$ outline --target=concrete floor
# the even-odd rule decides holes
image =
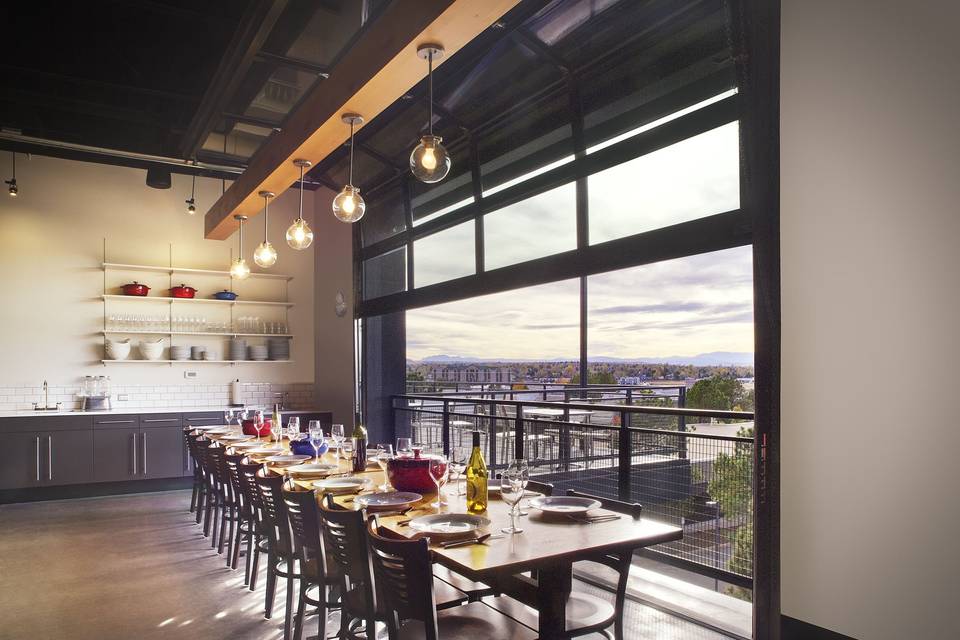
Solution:
[[[0,640],[42,640],[211,639],[280,639],[284,612],[282,593],[278,593],[273,620],[263,619],[263,578],[254,594],[242,587],[242,571],[231,572],[201,534],[187,510],[190,492],[170,492],[0,506]],[[722,640],[723,636],[650,608],[632,603],[626,613],[628,637],[661,640]],[[316,622],[310,621],[306,632],[315,634]]]

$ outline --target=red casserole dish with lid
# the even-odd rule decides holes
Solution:
[[[121,287],[122,293],[129,296],[147,296],[150,289],[147,285],[141,284],[136,281],[132,283],[126,284]]]
[[[170,289],[171,296],[177,298],[194,298],[197,291],[195,288],[181,284]]]

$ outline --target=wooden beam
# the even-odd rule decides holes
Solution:
[[[314,87],[296,109],[285,119],[283,131],[271,137],[251,159],[247,170],[207,212],[205,220],[205,237],[209,239],[227,239],[237,227],[233,214],[257,216],[263,207],[257,191],[270,190],[279,195],[297,180],[300,171],[291,163],[294,158],[305,158],[317,164],[349,138],[349,127],[340,120],[343,112],[358,112],[369,122],[423,78],[427,70],[425,62],[416,56],[417,45],[433,41],[444,46],[446,53],[434,66],[441,64],[490,26],[520,0],[422,0],[416,3],[392,2],[333,68],[328,79]]]

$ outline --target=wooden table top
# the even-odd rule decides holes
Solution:
[[[524,532],[489,540],[485,543],[445,549],[436,544],[430,545],[438,562],[472,576],[481,577],[490,573],[517,573],[564,561],[568,562],[603,552],[632,547],[643,547],[679,539],[683,536],[680,528],[646,518],[634,519],[626,515],[613,521],[590,524],[574,522],[562,515],[549,515],[525,506],[526,501],[520,503],[530,515],[518,517],[518,525]],[[380,524],[407,538],[415,533],[402,522],[411,518],[438,513],[437,509],[428,505],[436,499],[434,494],[425,494],[423,499],[404,515],[380,516]],[[510,525],[509,506],[495,495],[491,495],[485,516],[491,520],[489,532],[500,535],[500,528]],[[449,504],[440,510],[445,513],[466,513],[466,496],[457,496],[453,484],[444,488],[445,499]],[[382,483],[384,475],[377,465],[354,475],[371,478],[375,486]],[[356,494],[336,496],[337,503],[352,508],[359,508],[355,501]],[[294,484],[311,490],[313,480],[294,479]],[[329,453],[321,457],[322,462],[336,462],[335,457]],[[284,468],[270,467],[273,471],[286,474]],[[341,467],[347,472],[346,461],[340,461]],[[606,513],[601,508],[590,513]]]

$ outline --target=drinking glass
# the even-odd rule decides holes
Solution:
[[[522,529],[517,527],[518,505],[524,494],[528,482],[529,472],[526,460],[522,459],[514,459],[503,473],[501,479],[501,499],[510,506],[511,526],[502,528],[503,533],[515,534],[522,533]]]
[[[344,425],[342,424],[333,424],[331,427],[331,438],[337,448],[337,459],[339,464],[340,456],[340,449],[345,438]]]
[[[315,454],[314,458],[319,460],[319,449],[324,441],[324,435],[322,429],[318,427],[311,427],[309,430],[309,438],[311,446],[314,448]]]
[[[275,442],[282,442],[283,432],[283,425],[279,421],[271,422],[271,434]]]
[[[264,422],[263,411],[257,410],[254,416],[254,422],[257,432],[257,437],[258,443],[260,440],[260,433]]]
[[[376,449],[376,456],[378,464],[383,472],[384,476],[384,483],[379,487],[380,491],[389,491],[390,488],[387,471],[389,461],[394,458],[394,449],[392,444],[379,444]]]
[[[437,487],[437,500],[429,505],[435,507],[439,511],[441,506],[446,504],[442,498],[442,486],[443,482],[446,478],[447,472],[447,459],[442,455],[435,455],[430,457],[428,468],[430,476]]]
[[[292,442],[300,437],[300,426],[299,417],[292,417],[288,419],[287,432],[288,439]],[[308,423],[308,432],[311,425],[311,423]]]
[[[404,456],[409,455],[412,451],[412,438],[400,437],[396,441],[396,451],[398,456]]]
[[[459,497],[462,495],[459,481],[462,474],[465,469],[466,465],[464,458],[457,449],[453,449],[448,461],[448,465],[453,478],[457,491],[455,496]]]

